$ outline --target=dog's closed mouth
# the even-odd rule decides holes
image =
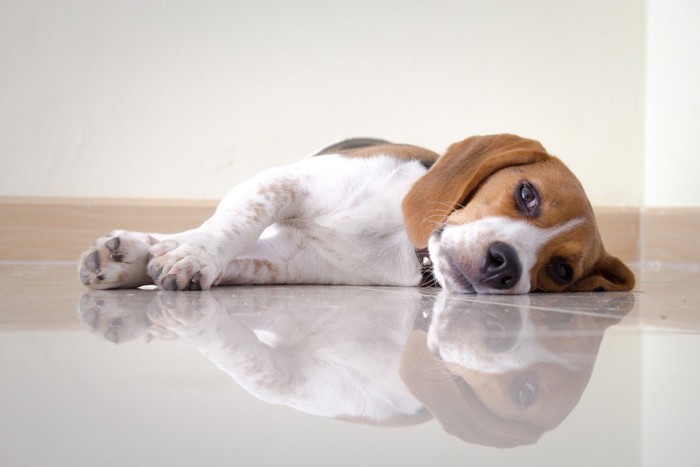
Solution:
[[[446,260],[448,267],[448,271],[446,271],[454,282],[458,283],[463,289],[453,291],[460,293],[472,293],[476,292],[476,289],[460,267],[459,267],[455,261],[450,255],[446,255]],[[450,285],[453,281],[448,281],[445,285],[447,289],[450,289]]]

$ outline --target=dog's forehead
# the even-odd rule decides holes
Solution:
[[[585,197],[585,193],[579,180],[567,166],[562,161],[555,157],[549,157],[546,160],[529,164],[514,166],[504,169],[504,171],[519,175],[532,181],[538,181],[544,184],[542,188],[553,189],[558,189],[565,188],[577,193]]]
[[[464,205],[450,216],[448,223],[463,223],[477,220],[485,217],[500,216],[523,220],[523,213],[518,210],[516,204],[516,197],[520,195],[519,189],[525,182],[535,189],[539,199],[540,206],[536,216],[528,216],[528,222],[540,228],[548,228],[564,224],[573,219],[593,220],[593,211],[581,184],[572,172],[557,158],[551,157],[544,161],[529,164],[506,167],[492,174],[483,181],[475,192],[465,201]],[[590,225],[595,222],[585,222]]]
[[[598,244],[600,240],[593,210],[581,183],[565,164],[553,157],[542,163],[523,166],[513,168],[513,177],[518,179],[517,185],[521,180],[530,183],[537,191],[540,201],[540,209],[538,215],[531,219],[532,224],[542,227],[551,228],[568,223],[574,219],[581,220],[577,224],[575,229],[568,230],[561,238],[553,238],[554,243],[567,242],[574,242],[580,244]]]

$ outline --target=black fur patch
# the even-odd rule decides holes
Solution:
[[[324,148],[315,154],[314,153],[313,157],[326,154],[334,154],[343,151],[360,148],[388,144],[393,144],[390,142],[385,140],[373,138],[351,138],[331,145]]]

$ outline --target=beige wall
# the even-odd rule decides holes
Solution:
[[[469,134],[515,132],[541,140],[550,151],[561,156],[581,178],[594,204],[639,206],[644,202],[645,98],[645,6],[642,0],[554,1],[386,1],[325,2],[320,0],[249,2],[122,1],[118,2],[3,0],[0,11],[0,195],[218,198],[237,182],[269,166],[291,162],[325,144],[348,136],[365,135],[424,145],[439,151]]]
[[[350,136],[365,135],[424,145],[441,152],[448,144],[470,134],[511,131],[539,139],[553,152],[561,156],[582,180],[594,204],[601,206],[700,206],[700,190],[693,189],[700,170],[700,85],[700,3],[694,0],[537,1],[532,0],[413,2],[384,0],[369,2],[276,1],[266,2],[117,2],[6,0],[0,4],[0,195],[31,196],[219,198],[234,184],[267,167],[292,162],[323,145]]]
[[[645,204],[649,206],[700,206],[700,192],[697,188],[700,168],[700,4],[697,0],[647,0],[647,21],[646,150],[646,179]]]

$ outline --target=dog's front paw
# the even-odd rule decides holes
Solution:
[[[207,290],[213,285],[218,284],[224,267],[220,262],[219,258],[209,252],[206,246],[187,243],[179,245],[176,241],[170,240],[158,244],[151,251],[153,257],[148,264],[148,273],[157,286],[165,290]]]
[[[133,288],[152,283],[146,269],[149,257],[149,250],[156,240],[146,234],[127,232],[114,232],[96,240],[95,244],[81,255],[79,262],[79,271],[81,282],[90,288],[98,289]]]

